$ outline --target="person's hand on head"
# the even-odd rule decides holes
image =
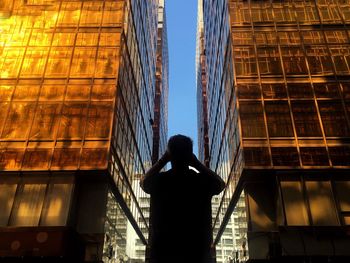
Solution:
[[[164,154],[163,154],[159,160],[163,163],[165,164],[169,162],[170,162],[171,159],[169,150],[167,149]]]
[[[196,168],[197,165],[198,167],[198,163],[199,161],[195,154],[192,154],[189,164],[191,166],[195,168]]]

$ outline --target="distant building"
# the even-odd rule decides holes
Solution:
[[[145,262],[140,251],[133,251],[135,241],[139,250],[147,244],[148,220],[144,214],[149,204],[147,197],[134,182],[138,175],[142,174],[151,166],[154,146],[159,139],[162,146],[166,140],[167,117],[155,119],[159,111],[166,117],[167,93],[167,65],[166,24],[161,10],[164,5],[157,0],[142,1],[118,0],[87,1],[35,0],[2,0],[0,4],[0,238],[0,261],[10,260],[45,262],[60,261]],[[165,62],[160,75],[158,69],[160,52]],[[161,128],[159,135],[154,138],[154,124]],[[158,33],[160,23],[163,27],[162,35]],[[158,104],[156,94],[162,98]]]
[[[328,262],[349,260],[350,188],[349,170],[350,166],[350,96],[350,40],[349,36],[350,6],[346,1],[269,1],[203,0],[203,35],[206,79],[196,85],[206,91],[198,99],[199,111],[202,116],[203,101],[207,102],[208,144],[199,130],[200,155],[209,160],[209,164],[228,184],[222,196],[214,222],[214,238],[217,245],[233,219],[234,229],[233,254],[226,257],[236,262],[253,262],[257,260],[287,262]],[[201,145],[209,145],[208,156]],[[205,127],[202,118],[198,128]]]

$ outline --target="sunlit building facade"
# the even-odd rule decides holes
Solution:
[[[81,0],[0,0],[0,215],[0,257],[26,260],[34,257],[43,261],[49,258],[65,262],[69,260],[115,262],[143,262],[144,258],[132,253],[134,236],[138,238],[140,247],[147,245],[148,222],[140,205],[148,207],[146,195],[133,181],[151,166],[154,141],[153,128],[155,109],[158,24],[158,1],[104,0],[85,1]]]
[[[229,221],[234,220],[234,252],[231,257],[232,261],[279,260],[297,262],[308,259],[314,262],[327,262],[334,260],[348,260],[350,255],[349,217],[350,213],[350,178],[348,174],[350,166],[350,127],[349,123],[350,111],[349,89],[350,85],[350,3],[346,1],[327,0],[321,1],[273,1],[203,0],[206,73],[206,89],[208,120],[209,158],[210,167],[228,182],[214,221],[214,240],[219,242]]]

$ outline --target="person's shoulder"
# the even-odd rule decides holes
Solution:
[[[162,171],[159,173],[161,176],[165,176],[171,174],[171,170],[165,170],[167,171]]]
[[[194,176],[199,176],[200,174],[200,172],[191,167],[189,169],[189,175]]]
[[[159,172],[158,177],[160,180],[163,180],[168,178],[169,176],[170,174],[171,176],[171,171],[169,170],[165,171],[163,171]]]

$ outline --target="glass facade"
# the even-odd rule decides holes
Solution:
[[[168,81],[169,77],[169,57],[168,50],[167,27],[167,22],[165,8],[165,4],[164,0],[159,1],[158,25],[157,50],[156,77],[156,89],[154,103],[155,103],[154,112],[153,134],[154,138],[153,145],[153,163],[157,161],[162,154],[166,151],[168,133],[167,135],[168,128],[167,124],[168,116],[168,97],[169,85]]]
[[[207,158],[209,149],[208,140],[208,114],[207,107],[208,101],[207,101],[206,78],[206,59],[204,43],[204,32],[203,9],[203,1],[199,0],[198,3],[197,31],[196,48],[196,73],[197,95],[197,117],[198,139],[198,159],[204,163],[208,166],[208,160]]]
[[[143,212],[149,205],[146,195],[135,182],[152,164],[153,145],[157,143],[162,150],[166,142],[167,130],[167,95],[168,79],[166,25],[163,12],[159,12],[159,6],[165,6],[156,0],[147,1],[135,0],[1,0],[0,5],[0,170],[2,174],[0,196],[1,226],[67,226],[75,228],[78,233],[89,234],[94,227],[106,235],[102,242],[106,250],[111,249],[107,243],[123,247],[121,243],[128,239],[125,235],[131,231],[143,246],[147,243],[148,221]],[[84,222],[83,212],[84,188],[88,183],[106,185],[107,189],[95,195],[104,208],[101,215],[94,211],[92,217],[102,216],[104,223]],[[118,217],[125,217],[125,229],[134,229],[121,234]],[[153,126],[156,119],[160,130],[158,136],[154,136]],[[104,257],[105,262],[115,262],[116,257]],[[134,253],[124,246],[130,255]],[[115,232],[122,235],[116,238]],[[161,99],[157,101],[156,92]],[[102,254],[97,252],[99,260]],[[138,259],[145,258],[138,254]],[[155,116],[159,111],[161,116]]]
[[[243,190],[246,202],[248,231],[277,231],[279,226],[297,225],[330,226],[348,225],[347,217],[339,207],[342,199],[337,196],[336,184],[347,185],[348,178],[342,174],[350,168],[349,155],[350,150],[349,139],[349,99],[348,92],[350,69],[349,63],[350,37],[348,28],[350,23],[349,2],[328,0],[320,1],[248,1],[224,0],[218,1],[204,0],[204,37],[206,60],[206,78],[209,150],[210,167],[216,171],[227,183],[218,212],[215,216],[216,242],[220,239]],[[281,205],[272,200],[266,201],[271,203],[271,207],[262,207],[265,194],[269,195],[266,189],[280,197]],[[298,218],[288,212],[288,207],[295,210],[296,202],[300,209]],[[255,181],[259,182],[267,192],[248,185]],[[260,251],[248,255],[253,259],[261,259]],[[320,213],[319,205],[326,206],[328,212]],[[279,212],[284,220],[277,219]],[[322,196],[317,196],[316,192],[322,192]],[[259,237],[255,236],[256,240],[264,241]],[[253,249],[255,241],[250,241]],[[242,247],[236,246],[236,252]]]

